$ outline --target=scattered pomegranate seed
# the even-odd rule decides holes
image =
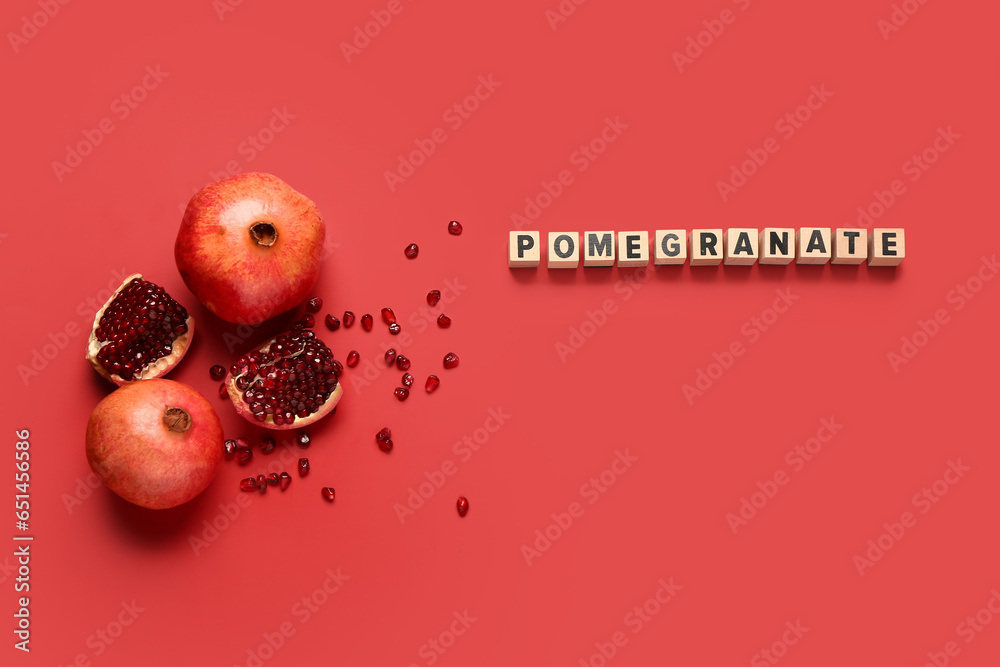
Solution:
[[[405,371],[409,370],[411,364],[410,360],[406,357],[401,354],[396,357],[396,365],[399,370]]]
[[[388,330],[391,335],[398,335],[402,329],[398,323],[394,323],[388,326]]]
[[[389,308],[381,308],[381,314],[382,318],[386,325],[390,325],[396,322],[396,319],[393,311]]]
[[[307,475],[310,469],[309,458],[300,458],[298,462],[298,469],[300,477],[303,477]]]
[[[375,434],[376,441],[380,442],[391,438],[391,429],[388,427],[384,427]]]
[[[321,309],[323,304],[323,300],[320,296],[315,296],[307,301],[305,309],[307,313],[318,313]]]
[[[267,489],[267,480],[264,474],[258,474],[256,480],[257,488],[261,494],[265,493]]]
[[[300,318],[299,322],[302,324],[304,328],[313,328],[315,324],[315,319],[313,315],[306,313]]]
[[[217,381],[221,380],[225,375],[226,371],[224,367],[220,365],[216,364],[210,368],[210,375],[212,379]]]
[[[461,223],[453,220],[449,222],[448,226],[448,230],[451,235],[462,235],[463,227]]]
[[[449,353],[445,355],[443,360],[443,364],[446,369],[451,369],[457,367],[459,363],[459,358],[453,353]]]
[[[236,441],[232,439],[226,439],[224,442],[224,453],[227,458],[232,457],[236,452]]]
[[[408,388],[402,387],[397,387],[394,392],[394,394],[399,401],[404,401],[408,398],[409,392]]]
[[[391,439],[389,439],[378,441],[378,446],[380,450],[386,453],[390,453],[393,447],[393,442]]]
[[[371,331],[373,327],[373,316],[369,314],[365,314],[360,317],[361,324],[365,331]]]
[[[257,483],[255,477],[249,477],[240,481],[240,486],[241,490],[246,491],[251,491],[257,488]]]
[[[410,388],[412,386],[414,379],[412,375],[407,372],[402,377],[402,383],[406,388]]]
[[[384,356],[387,366],[392,366],[397,358],[397,351],[393,348],[391,348],[386,351]]]
[[[335,489],[332,487],[323,487],[322,494],[323,498],[329,502],[334,502],[335,498]]]
[[[274,486],[278,485],[280,481],[280,477],[279,477],[278,473],[269,473],[266,478],[267,484]]]
[[[429,306],[434,306],[439,302],[441,298],[441,294],[440,290],[434,290],[429,291],[426,298]]]
[[[308,448],[311,443],[311,439],[309,435],[304,432],[299,432],[296,437],[296,441],[299,446],[303,448]]]
[[[427,379],[425,385],[425,389],[427,393],[431,393],[435,391],[440,385],[440,381],[438,377],[434,375],[430,375]]]
[[[331,363],[333,373],[338,376],[343,373],[343,364],[338,360],[333,360]]]
[[[248,444],[241,444],[238,439],[235,448],[235,452],[238,457],[239,462],[242,464],[249,462],[252,458],[253,453]]]
[[[289,486],[292,478],[288,472],[282,471],[279,476],[279,486],[282,491],[286,490]]]
[[[359,363],[360,359],[360,354],[355,350],[351,350],[348,355],[346,361],[346,365],[353,368]]]
[[[341,321],[332,314],[327,314],[325,318],[325,323],[328,329],[332,331],[339,329],[341,325]]]
[[[444,314],[441,314],[437,319],[437,323],[440,328],[449,328],[452,322],[451,318]]]
[[[410,243],[404,250],[406,257],[410,259],[413,259],[417,257],[419,250],[419,246],[415,243]]]
[[[275,438],[268,436],[263,436],[259,444],[260,451],[265,454],[269,453],[275,449],[276,443]]]
[[[460,517],[465,517],[469,509],[469,502],[466,497],[462,496],[458,498],[456,505],[458,513]]]
[[[351,311],[345,311],[343,317],[343,324],[345,328],[350,328],[353,324],[355,320],[355,314]]]
[[[224,381],[219,387],[219,397],[222,399],[226,399],[229,397],[227,385]]]

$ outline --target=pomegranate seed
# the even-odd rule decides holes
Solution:
[[[409,392],[408,388],[403,387],[399,387],[395,389],[394,394],[399,401],[404,401],[408,398]]]
[[[451,235],[462,235],[463,227],[461,223],[457,221],[450,221],[448,225],[448,230]]]
[[[409,370],[411,363],[409,359],[403,355],[399,354],[396,358],[396,365],[399,370],[405,371]]]
[[[462,496],[463,497],[459,497],[456,504],[458,513],[460,517],[465,517],[469,509],[469,502],[466,497]]]
[[[222,399],[226,399],[229,397],[227,385],[224,381],[219,387],[219,397]]]
[[[453,353],[448,353],[443,360],[443,364],[446,369],[451,369],[457,367],[459,363],[459,358]]]
[[[392,366],[397,358],[397,354],[395,348],[389,348],[385,353],[385,361],[388,366]]]
[[[330,363],[333,368],[332,372],[338,376],[343,373],[343,365],[337,359]]]
[[[249,446],[241,444],[238,441],[235,447],[235,452],[238,457],[239,462],[242,464],[248,463],[252,458],[253,453]]]
[[[224,453],[227,458],[231,458],[236,452],[236,441],[232,439],[228,439],[224,441]]]
[[[419,250],[419,246],[415,243],[410,243],[404,250],[406,257],[410,259],[413,259],[417,257]]]
[[[378,441],[378,446],[380,450],[386,453],[390,453],[393,447],[393,442],[391,439],[389,439]]]
[[[313,315],[307,313],[303,315],[299,321],[303,326],[305,328],[313,328],[315,324],[315,319]]]
[[[391,335],[398,335],[402,329],[398,323],[394,323],[388,326],[388,330]]]
[[[355,350],[351,350],[348,355],[346,361],[346,365],[349,367],[356,367],[360,360],[360,354]]]
[[[388,427],[384,427],[375,434],[376,441],[382,441],[387,440],[391,438],[391,429]]]
[[[212,379],[217,381],[221,380],[225,375],[226,371],[224,367],[218,364],[214,365],[210,368],[210,375]]]
[[[425,389],[427,393],[431,393],[435,391],[440,385],[440,381],[438,377],[434,375],[430,375],[427,379],[425,385]]]
[[[307,475],[310,469],[309,458],[300,458],[298,462],[298,469],[300,477],[303,477]]]
[[[275,438],[268,436],[264,436],[266,437],[262,437],[259,447],[262,453],[268,454],[275,449],[276,443]]]
[[[323,300],[320,296],[315,296],[307,301],[305,309],[307,313],[318,313],[321,309],[323,304]]]
[[[267,484],[274,486],[279,485],[280,479],[278,473],[269,473],[266,478]]]
[[[408,373],[404,373],[402,377],[402,383],[406,388],[410,388],[412,386],[414,379],[412,375]]]
[[[330,331],[334,331],[340,328],[341,324],[340,320],[331,314],[327,314],[325,318],[325,323],[327,327]]]
[[[246,491],[251,491],[257,488],[257,483],[255,477],[249,477],[240,481],[240,486],[241,490]]]
[[[291,482],[292,478],[288,472],[284,471],[280,473],[279,480],[279,486],[282,491],[286,490],[289,486]]]
[[[303,448],[308,448],[311,443],[311,439],[309,435],[304,432],[299,432],[296,437],[296,441],[298,445]]]
[[[396,319],[393,311],[389,308],[381,308],[381,314],[382,318],[386,325],[390,325],[396,322]]]
[[[429,306],[434,306],[439,302],[441,298],[441,294],[440,290],[431,290],[427,295],[426,299]]]
[[[267,480],[264,474],[259,474],[256,479],[257,488],[261,494],[265,493],[267,489]]]
[[[334,502],[335,498],[335,489],[332,487],[322,487],[322,494],[323,498],[329,502]]]
[[[350,328],[353,324],[355,320],[355,314],[351,311],[345,311],[343,317],[343,324],[345,328]]]
[[[373,327],[373,316],[369,314],[365,314],[360,317],[361,324],[365,331],[371,331]]]
[[[449,328],[452,322],[451,318],[444,314],[441,314],[437,319],[437,323],[440,328]]]

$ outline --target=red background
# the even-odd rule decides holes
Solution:
[[[1000,581],[997,527],[997,280],[976,284],[977,271],[997,250],[997,7],[988,3],[926,3],[885,39],[877,22],[891,20],[892,2],[694,1],[668,7],[589,1],[551,28],[557,0],[506,3],[408,2],[349,63],[340,49],[386,2],[243,2],[223,12],[209,0],[162,3],[70,2],[33,32],[34,0],[11,0],[2,9],[6,216],[0,227],[4,291],[9,471],[17,428],[32,430],[32,654],[4,646],[4,664],[249,665],[266,635],[288,621],[295,631],[264,664],[430,665],[603,664],[598,646],[624,633],[612,664],[771,664],[757,652],[775,645],[784,665],[923,664],[953,640],[959,650],[949,665],[995,665],[1000,657],[1000,618],[966,640],[957,626],[983,608]],[[247,468],[228,461],[209,490],[189,505],[156,514],[131,507],[101,487],[87,496],[83,432],[92,407],[112,389],[82,358],[96,298],[121,273],[141,272],[189,306],[198,323],[194,349],[171,377],[201,389],[216,404],[228,435],[260,436],[217,398],[207,371],[288,325],[289,315],[244,335],[199,306],[178,276],[171,253],[182,208],[191,194],[227,168],[275,173],[315,201],[329,223],[330,254],[316,289],[332,312],[394,309],[414,341],[407,349],[418,382],[437,371],[442,388],[397,403],[395,370],[355,389],[348,370],[339,414],[310,429],[312,474],[282,493],[257,496],[197,553],[192,545],[239,495],[237,480],[278,460],[257,455]],[[636,290],[636,269],[508,270],[504,255],[511,219],[565,168],[574,180],[527,228],[541,231],[856,225],[858,211],[899,178],[906,186],[876,223],[907,230],[907,258],[897,270],[862,267],[658,267]],[[356,328],[323,335],[341,360],[351,348],[376,363],[387,334]],[[772,136],[781,147],[725,202],[715,184]],[[384,175],[438,127],[448,138],[393,192]],[[449,459],[458,470],[403,524],[393,508]],[[917,522],[861,576],[853,560],[908,510]],[[780,469],[789,479],[735,535],[725,519]],[[681,390],[735,342],[746,348],[702,395],[688,402]],[[628,126],[582,173],[571,158],[611,117]],[[425,324],[423,294],[448,282],[461,286],[454,302],[437,307],[455,320],[449,331]],[[971,468],[924,515],[911,498],[941,478],[951,459]],[[727,8],[735,18],[681,72],[673,57]],[[529,565],[522,551],[575,501],[584,512]],[[939,127],[961,136],[914,182],[903,165],[933,143]],[[784,457],[816,435],[825,417],[844,427],[798,472]],[[609,298],[617,310],[563,363],[557,349]],[[814,85],[833,93],[789,139],[774,124],[807,100]],[[510,419],[466,462],[454,447],[500,408]],[[475,91],[480,75],[500,84],[456,130],[442,115]],[[636,632],[625,616],[671,580],[683,588]],[[41,371],[23,381],[17,371],[69,324],[80,329]],[[799,297],[754,343],[743,326],[771,306],[779,289]],[[911,359],[894,370],[889,359],[941,309],[947,318]],[[295,610],[338,569],[350,579],[305,621]],[[637,459],[601,494],[580,489],[611,466],[619,449]],[[144,610],[109,646],[92,638],[133,601]],[[268,126],[275,108],[295,117],[254,154],[242,143]],[[123,119],[119,97],[142,85],[147,66],[165,73]],[[13,556],[0,557],[5,626],[15,609]],[[87,134],[101,140],[69,173],[54,169]],[[371,435],[390,424],[397,448],[380,454]],[[787,621],[810,628],[794,645],[781,645]],[[465,612],[476,621],[450,644],[449,627]],[[958,307],[955,287],[972,279],[975,296]],[[440,358],[450,350],[462,357],[459,369],[442,371]],[[334,506],[319,498],[325,483],[338,488]],[[463,493],[472,504],[461,520],[453,505]],[[445,232],[451,218],[466,225],[461,238]],[[415,262],[401,252],[411,240],[422,248]],[[444,654],[424,644],[443,635]],[[286,463],[301,454],[285,441]],[[114,131],[93,133],[107,117]]]

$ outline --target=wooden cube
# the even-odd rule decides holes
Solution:
[[[831,243],[831,228],[814,228],[802,227],[796,233],[796,263],[814,265],[825,264],[829,262],[832,254]]]
[[[786,265],[792,262],[795,256],[794,246],[795,240],[795,228],[763,228],[759,235],[759,263],[769,265]]]
[[[555,268],[566,269],[574,269],[578,267],[580,259],[579,244],[579,232],[548,232],[547,267],[551,269]]]
[[[647,231],[632,231],[630,232],[618,232],[617,240],[618,250],[618,267],[638,267],[647,266],[649,262],[649,240]]]
[[[583,242],[583,263],[585,267],[600,266],[609,267],[615,264],[615,233],[611,231],[585,231]]]
[[[868,266],[898,266],[905,257],[905,240],[904,229],[898,228],[875,228],[868,240]]]
[[[722,240],[723,236],[722,229],[693,229],[690,236],[690,265],[696,266],[719,265],[723,260]]]
[[[756,228],[728,228],[725,233],[723,244],[724,264],[729,265],[752,265],[758,261],[758,248],[759,234]]]
[[[511,231],[509,235],[508,254],[508,266],[512,268],[524,268],[537,267],[540,262],[540,236],[538,231]]]
[[[832,264],[861,264],[866,260],[868,251],[867,229],[862,228],[837,228],[834,232],[832,244]]]
[[[687,232],[683,229],[670,229],[666,230],[656,230],[654,238],[654,265],[671,265],[684,264],[687,259]]]

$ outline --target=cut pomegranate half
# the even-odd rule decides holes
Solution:
[[[340,400],[343,392],[338,376],[338,367],[329,348],[309,329],[293,326],[292,330],[277,336],[239,359],[230,367],[225,382],[230,399],[242,417],[265,428],[282,430],[302,428],[317,421],[332,411]]]
[[[96,314],[88,342],[87,359],[99,374],[120,386],[133,381],[162,377],[178,364],[190,346],[194,331],[194,320],[183,306],[173,299],[162,287],[143,279],[141,274],[133,274],[124,279],[122,284]]]

